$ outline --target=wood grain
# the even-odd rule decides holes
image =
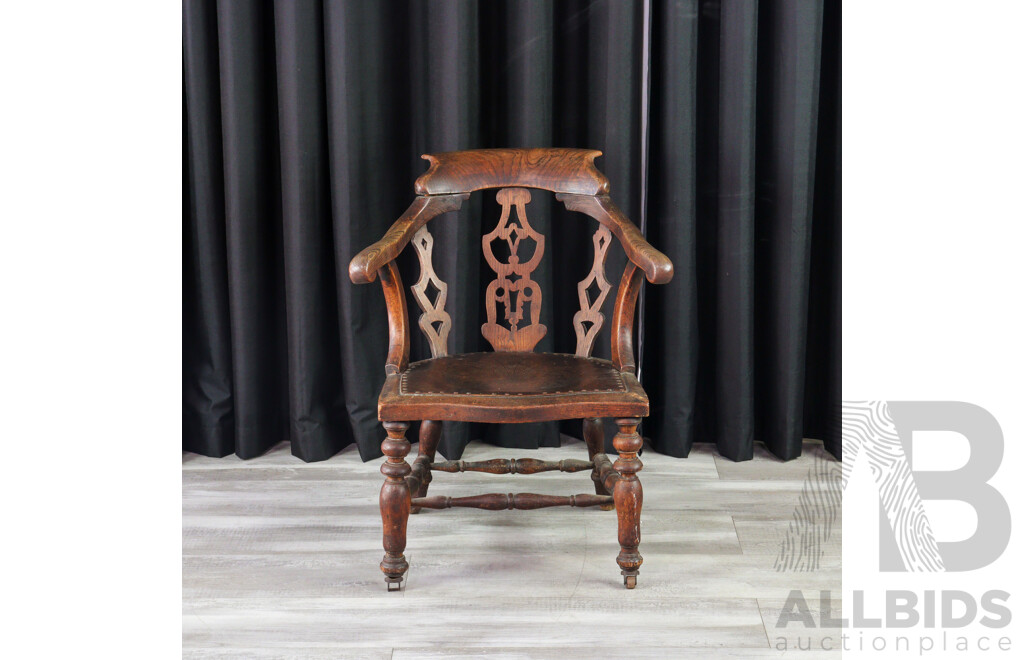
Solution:
[[[636,373],[636,368],[633,344],[633,333],[634,319],[637,299],[642,282],[641,271],[633,264],[628,264],[620,281],[613,312],[611,342],[611,354],[612,362],[621,372]]]
[[[594,159],[603,153],[597,150],[558,148],[535,148],[531,149],[488,149],[426,154],[421,157],[430,162],[430,168],[415,181],[415,190],[418,195],[438,195],[470,192],[488,188],[519,187],[538,188],[552,191],[587,195],[606,194],[610,191],[607,177],[595,168]]]
[[[383,526],[383,542],[385,553],[380,565],[390,591],[393,585],[399,587],[409,566],[404,554],[406,545],[407,525],[410,512],[410,492],[405,478],[412,471],[405,459],[410,450],[410,444],[404,435],[409,425],[403,422],[388,422],[384,424],[388,436],[382,441],[382,451],[388,458],[379,470],[385,475],[385,482],[381,489],[379,503]]]
[[[608,228],[620,242],[628,258],[644,271],[649,282],[656,284],[668,283],[673,277],[673,264],[667,257],[648,243],[640,231],[612,201],[609,197],[572,194],[557,194],[556,198],[564,203],[569,210],[581,212],[589,215]]]
[[[408,317],[405,294],[402,288],[402,280],[398,269],[394,262],[388,262],[381,270],[380,280],[384,291],[388,319],[389,335],[389,348],[385,368],[386,375],[395,375],[405,370],[409,364],[410,343]]]
[[[493,474],[534,474],[550,471],[558,471],[571,473],[594,468],[593,462],[574,459],[565,459],[557,461],[546,461],[530,458],[520,458],[518,459],[493,459],[485,461],[471,462],[461,460],[430,464],[430,469],[448,473],[471,472],[481,472]]]
[[[442,357],[448,355],[448,336],[453,321],[445,309],[448,288],[446,283],[437,276],[432,263],[433,239],[426,225],[419,227],[411,242],[419,259],[420,277],[410,288],[422,312],[417,323],[428,340],[431,350],[432,357]],[[432,301],[428,294],[428,289],[432,284],[437,291],[436,298]]]
[[[641,589],[622,591],[620,576],[610,563],[617,550],[615,516],[594,509],[554,508],[522,514],[470,509],[442,512],[427,510],[409,522],[407,592],[384,594],[379,571],[381,523],[375,495],[381,476],[361,461],[354,444],[325,462],[303,463],[284,441],[256,459],[214,458],[187,453],[182,456],[182,641],[184,658],[383,657],[404,658],[559,658],[573,660],[596,657],[685,658],[790,658],[770,646],[776,635],[821,634],[792,625],[775,631],[777,611],[792,589],[803,589],[817,621],[817,592],[830,589],[838,607],[842,583],[840,547],[817,572],[775,572],[771,547],[753,554],[741,553],[732,521],[766,509],[789,521],[817,445],[806,442],[803,456],[787,463],[759,458],[741,465],[759,468],[718,479],[713,445],[697,444],[685,461],[644,449],[644,579]],[[485,491],[514,478],[468,473],[442,479],[444,492],[457,497]],[[551,472],[528,477],[531,492],[555,495],[584,489],[586,476]],[[565,436],[561,447],[543,447],[527,454],[546,461],[587,457],[586,443]],[[520,456],[525,452],[473,442],[466,448],[465,461]],[[394,616],[398,610],[407,624],[396,638]],[[840,657],[835,653],[800,652],[799,658]],[[448,630],[439,646],[438,629]],[[608,629],[622,632],[608,639]]]
[[[368,283],[375,279],[378,271],[397,257],[422,225],[431,219],[443,213],[460,209],[464,200],[468,198],[470,194],[455,194],[446,196],[428,197],[417,197],[406,211],[392,225],[381,239],[363,250],[352,259],[349,266],[349,275],[352,283]]]
[[[593,236],[594,250],[593,264],[588,276],[578,283],[577,287],[580,309],[574,316],[573,321],[577,339],[576,355],[588,357],[592,354],[593,344],[603,325],[605,316],[600,311],[611,288],[605,274],[605,264],[611,239],[610,232],[602,224]],[[599,289],[591,301],[590,287],[596,284]]]
[[[482,333],[496,351],[532,351],[548,330],[539,320],[542,301],[540,285],[531,279],[532,273],[540,262],[544,252],[545,237],[531,228],[524,207],[531,199],[530,191],[522,188],[504,188],[497,193],[497,200],[502,209],[500,219],[494,230],[482,237],[484,258],[497,276],[488,286],[485,293],[487,321],[481,328]],[[508,261],[501,261],[494,253],[492,243],[503,240],[509,249]],[[533,251],[528,256],[518,254],[524,238],[534,241]],[[516,209],[517,221],[510,221],[511,207]],[[503,309],[502,322],[498,321],[498,304]],[[527,307],[529,311],[528,323],[523,323]]]
[[[640,519],[643,502],[643,490],[636,473],[644,467],[636,454],[643,447],[643,442],[637,432],[637,426],[640,419],[616,419],[618,432],[613,440],[613,444],[619,455],[613,466],[619,477],[614,484],[613,496],[618,518],[618,531],[620,550],[616,560],[622,570],[625,586],[630,589],[636,586],[639,567],[644,561],[638,550],[641,538]]]
[[[564,496],[547,495],[528,493],[492,493],[465,497],[436,496],[414,499],[414,504],[422,508],[439,509],[462,507],[490,510],[509,510],[513,509],[528,510],[559,506],[580,507],[587,507],[607,504],[613,500],[610,496],[583,494]]]

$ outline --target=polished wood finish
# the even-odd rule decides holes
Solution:
[[[599,470],[599,461],[603,458],[604,462],[611,468],[611,464],[606,455],[604,445],[605,437],[602,419],[589,417],[582,420],[583,438],[587,446],[590,459],[593,466],[591,477],[594,482],[595,493],[599,495],[611,495],[611,490],[604,486],[604,479]],[[615,508],[613,504],[601,505],[601,510],[608,510]]]
[[[452,323],[450,315],[445,310],[447,295],[447,284],[437,276],[432,265],[433,238],[425,224],[418,229],[412,240],[412,244],[419,259],[420,277],[410,288],[422,312],[418,322],[430,345],[432,357],[436,358],[448,355],[447,340]],[[432,301],[427,290],[432,286],[437,290],[436,296]]]
[[[431,466],[435,459],[437,450],[443,427],[441,422],[436,420],[424,420],[420,422],[419,437],[419,445],[418,456],[414,462],[412,474],[407,479],[412,497],[422,497],[426,496],[431,480]],[[419,507],[412,507],[411,514],[419,513]]]
[[[531,228],[526,215],[525,206],[531,199],[530,191],[522,188],[506,188],[497,192],[497,200],[502,208],[500,220],[494,230],[482,237],[484,259],[498,276],[487,287],[485,297],[487,320],[481,329],[483,335],[496,351],[531,351],[547,332],[547,327],[539,323],[542,298],[540,285],[531,279],[532,272],[540,262],[544,252],[545,237]],[[494,253],[492,244],[502,240],[507,246],[509,253],[508,261],[501,261]],[[518,254],[524,238],[534,241],[533,251],[528,256]],[[498,322],[498,304],[503,310],[503,321],[508,323],[509,328]],[[517,221],[510,221],[510,209],[515,206]],[[528,308],[528,324],[522,324]]]
[[[385,554],[380,566],[385,575],[389,590],[400,588],[400,584],[408,567],[404,552],[406,546],[407,524],[410,511],[410,493],[405,478],[412,471],[405,459],[410,450],[410,444],[404,436],[409,424],[402,422],[385,422],[384,426],[387,432],[387,437],[382,443],[382,451],[388,459],[380,468],[386,479],[380,493],[380,508],[383,525],[383,542]]]
[[[417,197],[406,211],[389,229],[381,239],[363,250],[352,259],[349,268],[350,279],[355,283],[368,283],[374,280],[378,271],[396,258],[411,240],[421,226],[440,214],[460,209],[463,201],[469,197],[469,193],[432,197]]]
[[[611,356],[613,365],[619,370],[625,373],[636,373],[636,369],[633,345],[633,329],[637,298],[642,282],[640,271],[634,264],[628,264],[625,270],[620,283],[613,312],[613,317],[611,343]]]
[[[649,244],[638,229],[607,196],[591,196],[571,194],[559,194],[555,197],[564,203],[569,210],[581,212],[589,215],[608,228],[619,240],[628,258],[642,269],[651,283],[660,284],[669,282],[673,275],[673,266],[671,261],[662,253]]]
[[[611,239],[610,231],[602,224],[593,236],[594,250],[594,259],[592,268],[587,277],[578,284],[577,289],[581,308],[574,316],[573,322],[577,338],[577,348],[576,355],[586,357],[592,354],[593,344],[604,323],[604,314],[600,311],[611,288],[605,274],[605,264]],[[597,292],[592,301],[590,287],[597,285]]]
[[[620,552],[616,560],[622,570],[625,586],[631,589],[636,586],[638,571],[643,559],[638,550],[640,539],[640,518],[643,500],[642,486],[636,474],[643,466],[636,454],[644,444],[636,430],[640,419],[617,419],[618,432],[612,442],[619,455],[612,468],[620,475],[615,482],[613,495],[618,518]]]
[[[528,510],[557,506],[588,507],[606,504],[613,499],[607,496],[584,494],[565,496],[544,495],[528,493],[513,493],[505,494],[494,493],[474,496],[461,497],[434,496],[412,500],[415,505],[423,508],[442,509],[461,507],[495,510],[515,509]]]
[[[609,192],[608,178],[595,168],[594,159],[603,153],[595,150],[558,148],[534,149],[489,149],[431,154],[423,154],[423,158],[430,162],[430,168],[415,181],[415,192],[420,195],[442,195],[471,192],[489,188],[520,187],[537,188],[551,191],[587,195],[605,194]]]
[[[471,353],[411,363],[405,372],[387,377],[378,404],[378,417],[382,420],[436,419],[450,421],[513,423],[548,421],[596,416],[606,417],[645,416],[650,412],[648,398],[633,373],[619,371],[607,360],[562,354],[508,353]]]
[[[381,239],[355,256],[349,266],[350,279],[358,284],[380,278],[388,311],[389,341],[385,382],[378,403],[378,415],[388,434],[381,447],[387,459],[380,471],[386,476],[380,498],[385,554],[381,564],[389,589],[399,588],[409,566],[404,554],[409,514],[428,508],[534,509],[559,506],[615,508],[618,520],[620,551],[617,560],[627,588],[635,587],[642,558],[639,553],[642,489],[636,473],[643,467],[637,456],[642,444],[636,425],[649,413],[649,399],[637,380],[633,335],[637,301],[644,277],[651,283],[667,283],[673,275],[672,261],[653,247],[608,197],[608,180],[593,165],[600,151],[575,149],[494,149],[426,155],[431,168],[416,181],[417,198]],[[459,209],[471,192],[493,187],[502,213],[495,228],[482,237],[483,257],[496,275],[485,291],[486,322],[480,330],[495,352],[448,355],[448,340],[453,319],[445,308],[448,286],[433,269],[433,239],[425,223],[443,213]],[[540,321],[542,292],[532,276],[545,254],[545,237],[530,225],[525,208],[532,198],[531,188],[553,191],[569,210],[585,213],[600,223],[593,237],[594,261],[589,274],[576,285],[581,308],[572,318],[577,340],[576,355],[532,352],[548,330]],[[443,421],[524,423],[581,418],[590,460],[501,459],[485,461],[434,461]],[[466,497],[426,496],[434,472],[482,472],[496,474],[533,474],[556,470],[569,473],[589,470],[595,495],[490,494]],[[420,275],[411,292],[422,312],[418,322],[430,345],[432,358],[409,364],[409,319],[396,258],[410,241],[419,259]],[[604,270],[612,235],[620,242],[629,260],[616,294],[610,333],[611,361],[590,357],[605,320],[601,310],[612,288]],[[614,418],[619,428],[613,443],[619,454],[614,464],[605,452],[602,418]],[[411,447],[405,435],[411,421],[421,420],[419,453],[412,466],[405,461]]]
[[[483,472],[493,474],[533,474],[549,471],[576,472],[594,468],[593,462],[574,459],[567,459],[556,461],[544,461],[528,458],[518,459],[497,459],[475,462],[468,462],[461,460],[430,464],[429,469],[450,473],[463,472]]]
[[[389,347],[385,369],[386,374],[395,375],[405,370],[409,363],[410,341],[407,309],[405,295],[402,289],[402,280],[396,264],[389,262],[380,270],[380,280],[384,291],[389,323]]]

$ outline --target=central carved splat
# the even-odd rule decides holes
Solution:
[[[497,192],[497,201],[502,207],[501,218],[496,228],[484,236],[482,242],[485,259],[498,276],[489,285],[486,292],[487,323],[482,326],[482,333],[496,351],[531,351],[546,333],[547,327],[539,323],[542,296],[540,286],[530,278],[543,255],[545,236],[533,230],[527,219],[525,206],[531,199],[530,191],[522,188],[506,188]],[[498,303],[502,304],[508,328],[498,322]],[[509,254],[506,262],[500,261],[495,255],[494,246]],[[520,256],[519,251],[530,243],[534,245],[532,254]],[[510,219],[512,205],[516,207],[516,220]],[[528,315],[528,324],[523,322]]]

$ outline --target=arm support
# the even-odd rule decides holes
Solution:
[[[618,370],[625,372],[636,373],[636,369],[633,345],[633,330],[636,302],[642,282],[641,272],[635,264],[630,263],[626,267],[619,285],[613,312],[611,342],[611,361]]]
[[[368,247],[355,256],[350,263],[349,270],[350,279],[355,283],[368,283],[375,279],[379,270],[394,260],[411,239],[418,229],[431,219],[445,212],[458,210],[469,193],[460,194],[417,197],[401,217],[395,222],[381,239]]]
[[[593,196],[558,193],[555,198],[564,203],[569,210],[582,212],[592,217],[605,226],[618,238],[628,258],[644,272],[648,281],[655,284],[669,283],[673,275],[673,266],[669,258],[648,243],[639,230],[607,196]]]
[[[388,375],[400,373],[408,366],[410,347],[409,326],[405,295],[397,265],[393,262],[388,262],[385,267],[380,270],[380,279],[384,291],[389,324],[389,349],[385,370]]]

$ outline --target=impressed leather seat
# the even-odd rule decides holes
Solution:
[[[576,405],[586,409],[588,416],[640,417],[648,415],[648,398],[632,373],[618,371],[609,360],[565,354],[494,352],[453,355],[411,363],[404,372],[389,376],[379,401],[379,416],[382,421],[411,419],[421,415],[437,420],[486,422],[501,421],[533,422],[565,418],[565,405]]]

